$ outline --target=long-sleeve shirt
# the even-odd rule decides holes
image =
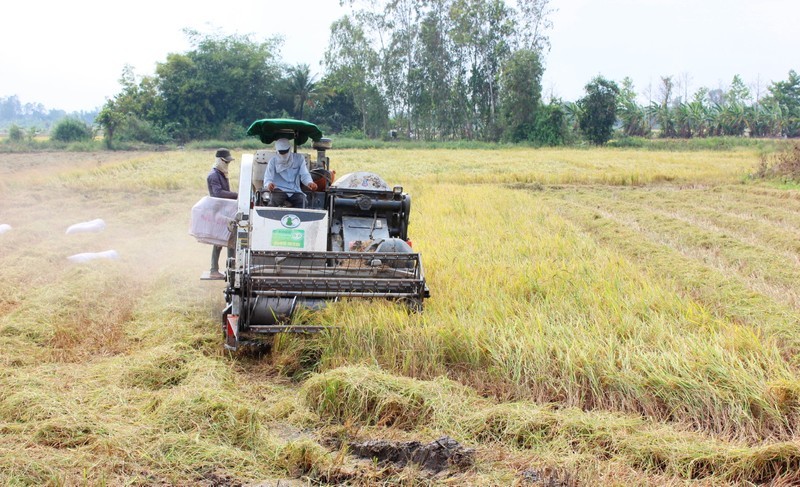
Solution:
[[[300,154],[292,153],[291,158],[292,163],[286,170],[278,172],[277,168],[278,156],[273,156],[268,163],[264,178],[264,188],[267,189],[270,183],[274,183],[276,187],[286,193],[290,196],[295,193],[301,192],[300,183],[307,185],[314,181],[306,165],[304,157]]]
[[[230,191],[229,179],[220,171],[213,167],[207,177],[207,183],[209,194],[212,197],[230,199],[237,199],[238,193]]]

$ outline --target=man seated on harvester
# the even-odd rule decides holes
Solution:
[[[276,155],[269,160],[264,177],[264,189],[270,192],[269,206],[288,206],[299,208],[305,208],[305,195],[300,186],[301,182],[312,191],[316,191],[317,187],[306,165],[305,159],[302,155],[291,151],[291,142],[285,138],[275,140]]]

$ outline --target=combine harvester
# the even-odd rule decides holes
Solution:
[[[225,349],[236,350],[243,345],[257,344],[280,332],[317,332],[321,327],[294,323],[292,319],[298,309],[319,309],[328,302],[342,298],[384,298],[402,301],[415,310],[421,310],[424,299],[429,296],[420,255],[412,250],[408,235],[411,199],[401,186],[390,187],[380,176],[367,172],[355,172],[335,179],[326,152],[332,145],[316,125],[300,120],[265,119],[254,121],[246,134],[259,137],[265,145],[283,137],[293,141],[294,151],[311,138],[317,158],[304,154],[309,171],[318,187],[315,192],[304,188],[306,208],[269,207],[270,193],[262,188],[267,162],[276,153],[270,149],[242,155],[237,214],[235,218],[235,257],[227,262],[225,298],[227,305],[221,314]]]

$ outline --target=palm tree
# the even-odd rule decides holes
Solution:
[[[580,103],[574,102],[568,102],[563,105],[565,111],[567,120],[571,130],[574,133],[578,133],[580,129],[579,126],[579,121],[584,113],[584,109]]]
[[[296,118],[303,120],[303,113],[306,102],[314,98],[317,86],[316,79],[316,75],[311,76],[309,64],[302,64],[295,67],[289,68],[288,88],[289,92],[293,99],[293,107]]]

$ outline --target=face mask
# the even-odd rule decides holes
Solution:
[[[213,167],[214,167],[224,174],[226,177],[228,174],[229,162],[225,162],[225,161],[219,158],[217,158]]]
[[[281,172],[287,169],[291,166],[291,152],[289,151],[285,154],[277,153],[277,171]]]

